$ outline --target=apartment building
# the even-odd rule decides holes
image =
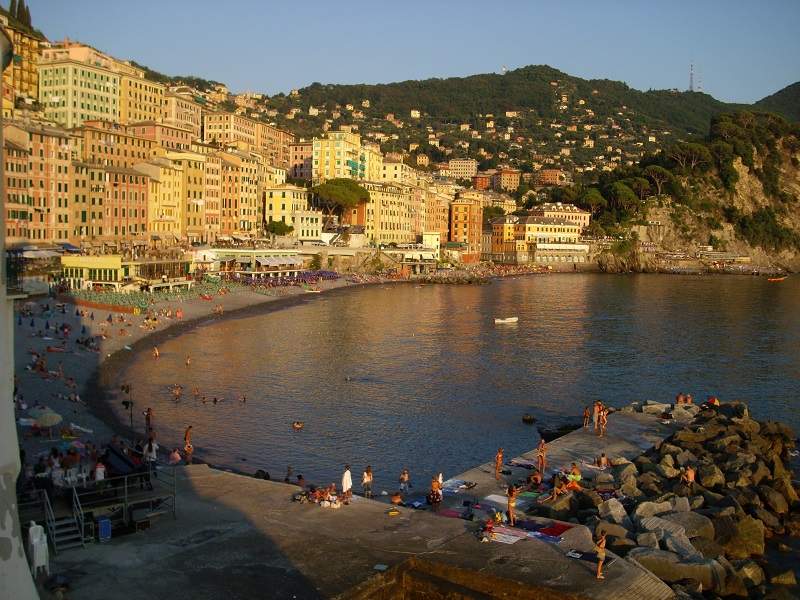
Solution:
[[[69,207],[71,144],[70,136],[64,129],[40,124],[9,123],[4,126],[4,138],[9,140],[26,149],[28,153],[28,168],[27,168],[29,212],[28,234],[31,241],[66,242],[69,237]]]
[[[311,141],[301,141],[291,144],[290,149],[290,171],[292,179],[303,179],[311,182],[313,175],[313,150]]]
[[[387,244],[394,243],[401,244],[416,243],[416,236],[414,230],[413,196],[406,186],[395,185],[375,182],[365,182],[361,184],[370,194],[369,202],[359,204],[353,211],[350,217],[350,224],[357,226],[363,226],[366,239],[377,244]]]
[[[481,257],[482,217],[483,212],[480,202],[472,200],[457,198],[450,205],[450,242],[462,244],[461,259],[465,264],[473,264],[479,262]]]
[[[209,242],[215,241],[221,233],[221,215],[222,159],[218,154],[206,154],[204,164],[205,170],[204,174],[205,186],[205,221],[204,234],[201,240]]]
[[[588,227],[592,213],[581,209],[574,205],[558,202],[556,203],[545,203],[539,206],[534,206],[530,212],[530,216],[536,216],[554,218],[574,223],[580,227],[579,231],[582,232]]]
[[[0,24],[2,24],[12,41],[14,53],[10,65],[2,72],[3,100],[3,118],[9,118],[14,116],[15,104],[22,107],[30,106],[39,99],[39,79],[38,66],[40,50],[46,40],[28,28],[24,27],[14,18],[4,14],[0,14]]]
[[[28,169],[28,151],[27,147],[8,139],[3,139],[3,160],[5,180],[4,191],[5,238],[7,242],[23,241],[29,239],[29,223],[33,217],[27,173]]]
[[[474,159],[462,158],[457,159],[451,159],[448,163],[449,170],[453,178],[471,180],[478,172],[478,161]]]
[[[516,190],[520,184],[520,171],[509,169],[498,169],[492,176],[492,187],[496,189],[511,190]]]
[[[131,123],[126,129],[127,132],[153,142],[155,147],[159,147],[181,151],[185,151],[190,149],[192,140],[192,133],[187,129],[154,121],[153,120]]]
[[[124,69],[129,72],[120,74],[119,105],[119,122],[124,125],[146,121],[160,121],[163,117],[166,87],[165,85],[145,79],[143,71],[132,67],[127,64],[115,60],[115,70],[120,71]]]
[[[192,141],[201,139],[203,119],[202,114],[202,103],[190,88],[184,86],[165,91],[162,109],[162,123],[190,131]]]
[[[294,135],[264,123],[233,113],[222,111],[206,112],[203,117],[203,130],[204,140],[209,143],[218,144],[222,146],[235,145],[242,150],[253,150],[262,154],[268,164],[278,166],[285,169],[289,169],[291,162],[291,146],[294,142]]]
[[[185,192],[183,187],[184,181],[183,169],[166,158],[152,158],[151,160],[134,165],[132,169],[149,178],[147,217],[147,225],[146,229],[150,242],[159,245],[169,245],[184,237],[185,233],[182,228],[185,221],[183,213]]]
[[[327,138],[312,138],[312,181],[315,185],[334,178],[348,178],[362,180],[366,179],[366,155],[362,153],[360,136],[347,130],[342,130],[333,132],[327,132]]]
[[[45,118],[69,129],[80,126],[86,121],[107,121],[117,123],[120,118],[119,90],[121,83],[121,75],[113,70],[115,60],[110,57],[82,44],[71,43],[68,38],[63,42],[56,42],[50,47],[42,49],[39,65],[39,102],[43,110]]]
[[[227,224],[231,226],[229,235],[235,235],[254,236],[258,234],[263,222],[263,209],[258,187],[260,157],[237,150],[229,150],[220,153],[223,162],[222,173],[222,212],[228,219]]]
[[[382,165],[380,181],[384,183],[395,184],[407,184],[411,182],[416,172],[408,165],[402,162],[402,160],[385,158]]]
[[[536,264],[567,263],[583,263],[588,259],[589,245],[580,243],[579,239],[581,228],[578,224],[557,218],[532,216],[518,217],[509,215],[492,219],[492,261],[504,264]]]
[[[282,221],[295,229],[291,235],[297,236],[299,242],[321,239],[324,217],[322,213],[310,207],[311,193],[306,189],[284,183],[276,186],[264,189],[265,203],[265,222]]]
[[[182,220],[181,228],[190,243],[205,240],[206,224],[206,217],[205,213],[206,199],[205,163],[209,155],[185,150],[175,150],[157,146],[154,151],[158,157],[162,157],[171,162],[175,167],[179,168],[183,176],[183,194]],[[180,130],[187,134],[186,130]]]
[[[155,145],[154,141],[132,132],[136,129],[105,121],[85,121],[80,127],[76,127],[70,132],[76,144],[77,157],[84,162],[129,168],[138,163],[147,161],[152,158],[152,150]]]

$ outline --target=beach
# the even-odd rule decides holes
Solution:
[[[152,309],[181,311],[181,318],[161,318],[154,330],[141,328],[145,316],[67,304],[49,317],[42,316],[48,306],[51,312],[59,300],[46,296],[34,297],[20,302],[20,308],[27,308],[37,316],[17,316],[14,345],[17,392],[27,406],[26,410],[14,409],[17,422],[28,418],[30,410],[36,406],[45,406],[63,418],[48,434],[32,435],[33,429],[27,425],[18,426],[19,443],[31,467],[39,454],[48,452],[55,446],[66,446],[74,441],[104,445],[116,434],[125,445],[129,443],[131,426],[121,410],[115,410],[113,403],[133,399],[133,426],[138,437],[144,437],[142,414],[147,408],[145,399],[137,399],[135,382],[131,382],[131,395],[116,389],[117,378],[126,363],[141,352],[150,352],[165,339],[176,336],[200,324],[217,319],[237,318],[244,315],[282,309],[297,303],[316,300],[327,295],[367,284],[357,284],[341,279],[320,282],[321,294],[307,294],[302,287],[290,286],[273,296],[247,290],[216,295],[210,300],[197,299],[180,302],[157,302]],[[47,374],[32,370],[33,353],[44,356]],[[176,446],[183,448],[183,441],[158,439],[162,452]],[[98,342],[99,350],[89,350],[76,341],[92,336]],[[66,339],[57,331],[63,324],[72,327]],[[202,448],[196,448],[195,462],[202,462]],[[59,435],[62,429],[71,429],[76,437]],[[72,393],[77,394],[81,402],[69,401]],[[84,458],[83,467],[88,470],[92,465]],[[104,330],[110,334],[104,339],[98,338]],[[220,315],[215,310],[219,305],[224,310]]]

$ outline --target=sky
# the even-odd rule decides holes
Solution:
[[[273,95],[319,82],[326,84],[371,84],[496,73],[532,65],[548,65],[577,78],[620,80],[635,89],[689,89],[691,64],[694,60],[694,87],[726,103],[752,103],[800,81],[800,0],[773,0],[365,0],[359,3],[309,0],[26,0],[35,26],[51,41],[78,40],[118,59],[131,60],[170,76],[195,76],[224,83],[232,93],[252,92]],[[0,0],[7,9],[11,0]]]

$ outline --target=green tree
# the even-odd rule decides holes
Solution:
[[[592,214],[598,212],[598,210],[606,208],[608,203],[599,191],[595,188],[586,188],[578,197],[578,201],[582,206],[587,207]]]
[[[506,215],[505,211],[502,207],[496,206],[487,206],[483,208],[483,223],[493,218]]]
[[[322,264],[322,254],[317,252],[311,259],[309,265],[309,269],[313,271],[317,271],[321,270]]]
[[[13,17],[18,19],[17,16],[17,0],[11,0],[9,10],[9,14]]]
[[[675,145],[670,151],[668,155],[684,169],[691,173],[699,165],[711,163],[711,154],[706,146],[698,143],[683,143]]]
[[[666,169],[657,165],[651,165],[645,168],[644,173],[647,178],[651,179],[656,186],[657,190],[657,195],[662,195],[662,188],[665,183],[673,179],[672,173]]]
[[[338,215],[342,224],[349,221],[349,213],[362,202],[368,202],[370,198],[370,193],[353,179],[341,178],[334,178],[311,188],[318,200],[318,205],[327,212],[326,228],[334,214]]]
[[[267,227],[267,231],[275,235],[279,236],[283,236],[291,234],[294,230],[293,226],[289,225],[282,220],[275,221],[270,221]]]
[[[616,182],[609,186],[608,193],[618,207],[624,210],[628,210],[630,207],[638,204],[638,200],[631,188],[621,182]]]

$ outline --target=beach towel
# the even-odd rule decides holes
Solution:
[[[417,509],[424,507],[427,503],[426,501],[426,497],[423,497],[412,500],[407,501],[403,503],[403,506],[410,507]]]
[[[528,459],[518,459],[516,458],[509,461],[508,464],[512,466],[525,468],[529,469],[533,469],[538,467],[538,462],[533,461]]]
[[[530,521],[516,520],[516,528],[528,531],[538,531],[545,527],[545,525],[541,523],[534,521]]]
[[[493,494],[484,498],[482,502],[493,504],[502,507],[503,510],[506,510],[508,505],[508,496],[497,494]],[[528,497],[524,498],[517,497],[517,509],[524,511],[527,505],[529,505],[533,499]]]
[[[554,522],[548,527],[541,529],[540,532],[546,535],[557,537],[561,536],[564,532],[569,530],[573,528],[573,525],[569,525],[567,524]]]
[[[541,494],[541,492],[537,491],[524,491],[526,492],[521,492],[518,496],[518,497],[523,498],[528,498],[533,499],[538,498]]]
[[[513,528],[502,526],[496,526],[493,530],[491,541],[507,544],[513,544],[527,537],[527,533]]]
[[[598,561],[595,552],[583,552],[572,550],[566,554],[566,556],[591,563],[596,564]],[[604,566],[610,565],[614,563],[616,559],[615,557],[611,557],[607,554],[604,562]]]
[[[534,531],[526,533],[528,538],[537,539],[550,543],[558,544],[564,540],[560,537],[557,537],[544,534],[540,531]]]
[[[440,509],[437,514],[444,517],[455,518],[461,518],[462,513],[452,509]]]
[[[582,462],[582,466],[593,469],[603,471],[608,467],[601,467],[590,463],[584,462]]]

